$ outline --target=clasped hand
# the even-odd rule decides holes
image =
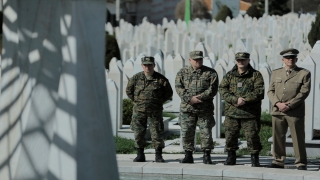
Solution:
[[[239,97],[237,101],[237,104],[234,104],[234,106],[238,107],[243,105],[247,102],[246,101],[244,98],[240,97]]]
[[[284,103],[278,102],[276,105],[278,108],[280,112],[285,112],[289,110],[291,108],[288,106],[289,102],[282,102]]]
[[[193,96],[190,101],[190,103],[191,105],[199,103],[201,103],[203,102],[199,99],[200,95],[195,95],[197,96]]]

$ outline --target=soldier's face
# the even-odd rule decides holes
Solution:
[[[296,64],[298,58],[295,57],[297,56],[286,56],[282,58],[283,63],[285,64],[286,68],[290,68],[289,69],[294,67]]]
[[[199,69],[203,64],[203,59],[202,58],[200,59],[190,59],[192,58],[189,59],[191,66],[192,64],[193,69]]]
[[[248,65],[250,61],[250,59],[236,59],[236,63],[239,69],[240,68],[246,68]]]
[[[145,73],[153,73],[154,71],[155,64],[143,64],[141,65]]]

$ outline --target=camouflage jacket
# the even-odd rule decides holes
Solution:
[[[215,70],[206,66],[203,66],[195,71],[191,66],[186,66],[180,70],[177,74],[175,81],[175,88],[177,93],[181,99],[180,110],[182,112],[213,112],[214,108],[213,103],[213,98],[216,94],[218,90],[218,82],[219,84],[218,76]],[[189,103],[191,98],[196,95],[200,95],[199,99],[202,100],[202,103],[192,105]]]
[[[261,101],[264,97],[264,81],[262,76],[260,72],[252,68],[253,67],[249,64],[248,70],[243,74],[240,75],[237,70],[237,65],[234,66],[232,70],[227,73],[223,78],[219,86],[219,92],[225,101],[225,115],[234,118],[252,118],[259,117],[261,112]],[[246,102],[244,105],[237,107],[235,106],[239,97],[245,98]]]
[[[146,77],[144,73],[145,72],[141,72],[136,74],[131,78],[129,80],[126,90],[128,96],[134,103],[134,109],[141,112],[148,112],[163,111],[163,103],[171,98],[173,93],[171,86],[167,78],[161,74],[155,71],[152,76]]]

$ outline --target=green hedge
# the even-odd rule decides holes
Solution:
[[[232,12],[229,7],[228,7],[225,5],[223,5],[217,14],[215,18],[216,21],[219,21],[220,20],[225,22],[227,17],[229,16],[231,18],[233,18],[232,13]]]

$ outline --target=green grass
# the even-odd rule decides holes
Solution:
[[[272,135],[272,116],[269,114],[265,112],[263,112],[261,116],[261,129],[259,134],[261,143],[262,145],[262,150],[260,151],[260,155],[262,155],[269,156],[270,154],[271,143],[268,142],[268,140]],[[246,155],[250,155],[250,152],[248,151],[249,150],[245,148],[237,151],[237,155],[239,156]],[[244,132],[241,128],[240,133],[240,140],[246,140],[244,133]],[[221,134],[220,138],[225,138],[225,131],[223,126],[222,125]]]
[[[264,155],[269,156],[270,154],[269,150],[270,152],[271,143],[268,142],[268,140],[272,135],[272,126],[271,115],[266,113],[267,112],[263,112],[261,116],[261,128],[260,133],[259,133],[262,146],[262,151],[261,149],[260,155]],[[136,153],[135,144],[134,140],[127,139],[119,137],[115,137],[116,145],[116,150],[118,154],[134,154]],[[239,156],[246,155],[250,155],[250,152],[245,148],[237,151],[237,155]],[[170,134],[170,135],[164,138],[164,140],[171,140],[181,137],[177,134]],[[196,134],[196,142],[197,144],[201,144],[200,135],[199,131]],[[167,115],[164,117],[170,117],[174,118],[176,117],[174,114],[170,113],[163,113]],[[221,134],[220,138],[225,138],[224,129],[223,125],[222,127]],[[245,137],[243,132],[244,131],[240,132],[240,139],[245,141]],[[145,149],[152,148],[152,145],[149,143]]]
[[[162,115],[164,117],[170,117],[170,120],[175,119],[177,116],[174,114],[166,112],[163,112]]]
[[[136,154],[137,152],[135,146],[135,141],[131,139],[124,138],[117,136],[116,138],[115,136],[116,149],[116,153],[119,154]],[[151,148],[152,145],[149,143],[147,143],[147,147],[144,149],[148,149]]]

